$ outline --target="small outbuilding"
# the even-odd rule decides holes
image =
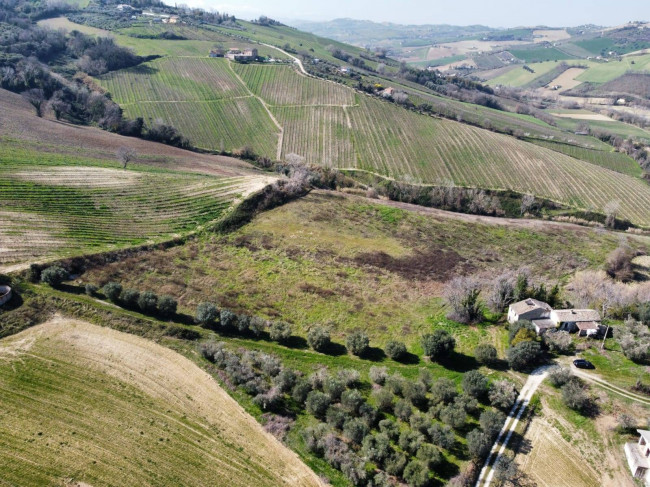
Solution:
[[[638,429],[637,431],[640,435],[639,441],[626,443],[624,449],[629,467],[634,478],[639,479],[644,482],[645,487],[650,487],[650,463],[649,459],[650,455],[650,431]]]

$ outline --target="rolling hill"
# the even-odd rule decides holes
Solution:
[[[0,420],[0,467],[3,483],[14,485],[201,485],[263,486],[319,486],[321,481],[299,458],[268,433],[233,400],[211,377],[182,355],[142,338],[79,321],[58,317],[52,320],[0,341],[0,382],[3,410]]]
[[[124,137],[89,127],[81,127],[36,117],[31,107],[19,96],[0,89],[0,99],[9,123],[3,124],[0,133],[3,151],[0,157],[0,195],[3,201],[0,229],[0,269],[5,270],[23,266],[34,261],[166,240],[183,235],[219,218],[233,202],[273,180],[272,176],[262,174],[240,160],[225,157],[202,155],[138,139]],[[121,145],[137,151],[137,157],[123,170],[114,153]]]
[[[232,65],[226,60],[177,56],[168,56],[137,67],[112,73],[99,79],[129,115],[172,122],[198,146],[213,150],[236,149],[246,145],[262,155],[274,157],[297,153],[309,162],[370,171],[389,178],[404,179],[422,184],[438,184],[452,179],[457,185],[528,192],[576,208],[601,210],[611,200],[621,200],[623,208],[620,215],[640,225],[650,225],[646,212],[640,210],[648,205],[650,189],[639,180],[610,170],[619,168],[618,154],[613,164],[608,163],[611,152],[591,150],[585,157],[585,161],[522,141],[458,123],[411,113],[393,105],[365,97],[344,86],[304,76],[287,66]],[[630,199],[623,194],[630,188]],[[626,160],[624,164],[634,165],[634,161]],[[571,155],[582,156],[577,150]]]

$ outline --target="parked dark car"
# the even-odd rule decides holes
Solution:
[[[587,369],[595,369],[595,366],[590,362],[584,359],[578,359],[573,361],[574,366],[578,368]]]

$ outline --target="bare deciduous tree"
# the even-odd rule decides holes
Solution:
[[[536,200],[534,196],[531,194],[525,194],[522,198],[520,209],[521,210],[521,214],[523,215],[527,213],[534,208],[536,204]]]
[[[118,160],[122,165],[125,170],[129,162],[137,157],[137,153],[136,153],[135,149],[123,146],[122,146],[116,150],[116,156]]]
[[[46,101],[43,89],[37,88],[33,88],[22,93],[23,98],[31,104],[35,109],[38,117],[42,117],[43,113],[43,108]]]
[[[613,229],[615,225],[617,217],[620,211],[620,202],[617,200],[613,200],[608,202],[603,209],[606,217],[605,225]]]
[[[450,318],[463,323],[473,323],[479,321],[482,317],[482,304],[479,299],[481,288],[481,282],[474,278],[461,276],[453,279],[446,285],[444,293],[447,303],[451,307]]]

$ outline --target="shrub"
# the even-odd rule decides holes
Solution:
[[[341,404],[344,410],[351,414],[357,414],[360,406],[365,402],[361,394],[357,390],[351,389],[353,390],[346,390],[342,393],[341,398]]]
[[[67,279],[69,275],[67,271],[62,267],[57,265],[53,265],[45,269],[41,273],[41,282],[49,285],[52,287],[56,287],[60,285],[63,281]]]
[[[570,369],[565,367],[555,367],[548,375],[549,381],[553,386],[557,387],[561,387],[570,381],[573,375]]]
[[[451,403],[458,394],[457,388],[455,383],[449,379],[443,377],[439,379],[433,384],[431,389],[432,397],[432,401],[434,404],[441,403]]]
[[[327,410],[325,418],[327,423],[331,426],[339,430],[343,428],[346,419],[346,415],[338,406],[331,405]]]
[[[272,340],[281,343],[288,341],[291,336],[292,331],[291,327],[287,322],[277,321],[273,322],[269,328],[269,335]]]
[[[357,356],[361,356],[365,354],[369,348],[369,338],[364,332],[360,331],[355,331],[347,337],[346,342],[346,346],[349,351],[353,354]]]
[[[392,392],[397,395],[402,396],[404,387],[406,382],[403,376],[398,373],[396,373],[389,376],[386,380],[385,387]]]
[[[171,296],[167,295],[162,295],[158,300],[158,312],[161,316],[166,318],[172,316],[176,314],[178,304],[176,300]]]
[[[384,384],[388,376],[388,372],[386,367],[371,366],[369,373],[370,380],[374,383],[380,385]]]
[[[323,381],[323,391],[328,394],[332,401],[338,401],[345,390],[345,384],[336,377],[330,376],[328,375]]]
[[[477,398],[484,397],[488,390],[488,379],[483,374],[475,370],[464,373],[462,381],[462,388],[464,392],[470,396]]]
[[[365,402],[364,402],[359,406],[358,411],[359,417],[371,428],[375,428],[379,414],[377,409]]]
[[[493,365],[498,362],[497,351],[495,347],[489,344],[479,344],[474,350],[476,360],[481,364],[486,365]]]
[[[415,407],[421,408],[425,407],[427,403],[426,392],[427,392],[426,387],[423,383],[419,382],[406,381],[404,385],[403,391],[403,395],[405,399],[409,400]]]
[[[363,441],[364,438],[368,435],[369,429],[363,420],[356,418],[351,418],[346,421],[343,428],[343,433],[347,438],[355,443],[360,445]]]
[[[518,395],[515,384],[505,379],[497,380],[492,383],[488,394],[490,402],[493,406],[506,410],[510,409],[514,405]]]
[[[424,442],[425,439],[423,435],[415,431],[409,430],[403,430],[400,435],[398,443],[401,449],[410,454],[415,455],[420,447]]]
[[[195,321],[201,325],[204,326],[208,325],[214,322],[219,315],[219,311],[215,305],[211,303],[207,302],[203,302],[198,305],[196,311],[195,317]]]
[[[288,392],[292,390],[296,383],[297,377],[296,373],[292,369],[286,368],[280,371],[274,379],[274,384],[278,387],[281,392]]]
[[[435,361],[443,359],[449,356],[455,347],[455,340],[446,330],[438,329],[431,334],[425,334],[422,338],[422,346],[424,350],[424,355],[429,357],[431,360]]]
[[[391,454],[392,450],[389,437],[383,433],[376,433],[378,434],[369,435],[364,438],[362,446],[362,452],[369,460],[379,465],[381,465],[386,458]]]
[[[542,353],[539,343],[530,341],[523,341],[509,348],[507,352],[507,360],[510,367],[515,370],[520,371],[531,368],[538,363],[541,357]]]
[[[484,432],[490,439],[490,441],[494,441],[504,425],[506,417],[502,412],[498,411],[487,410],[480,414],[479,422]]]
[[[466,438],[468,451],[471,457],[476,460],[482,459],[489,453],[491,446],[491,441],[487,435],[478,429],[474,429],[468,433]]]
[[[429,469],[433,469],[441,463],[442,459],[440,451],[437,447],[428,443],[424,443],[426,444],[422,444],[417,452],[417,458]]]
[[[407,459],[403,452],[395,452],[389,456],[384,463],[384,469],[388,474],[396,476],[401,476],[407,463]]]
[[[104,285],[102,289],[102,293],[111,301],[115,303],[118,302],[120,295],[122,291],[122,285],[118,283],[114,282],[110,282]]]
[[[317,326],[310,329],[307,336],[307,340],[311,348],[317,351],[321,352],[325,350],[329,347],[331,341],[330,336],[330,331],[326,328]]]
[[[623,413],[617,417],[618,428],[621,433],[632,433],[637,427],[637,422],[635,418],[627,414]]]
[[[330,396],[324,393],[317,391],[309,392],[306,398],[305,405],[307,411],[318,418],[324,418],[327,410],[331,402]]]
[[[387,356],[392,359],[398,361],[402,360],[407,354],[407,350],[406,346],[403,342],[397,341],[389,341],[386,345],[384,350]]]
[[[509,342],[511,345],[513,341],[518,333],[523,329],[529,330],[536,337],[535,329],[531,321],[525,320],[520,320],[510,324],[509,327]]]
[[[428,434],[430,439],[433,444],[441,448],[448,450],[452,448],[455,442],[455,436],[450,426],[446,425],[442,425],[438,423],[433,423],[428,429]]]
[[[246,333],[249,329],[250,323],[251,318],[249,316],[245,315],[238,315],[237,318],[235,325],[238,332],[242,334]]]
[[[385,434],[391,441],[395,441],[399,438],[400,430],[399,426],[393,421],[389,419],[384,419],[379,422],[378,426],[381,433]]]
[[[497,485],[518,485],[516,481],[520,476],[519,467],[512,457],[503,454],[494,464],[494,479],[497,483]]]
[[[407,401],[402,399],[397,402],[394,408],[394,412],[396,417],[404,421],[408,421],[412,413],[412,405]]]
[[[220,312],[220,324],[222,328],[230,329],[234,329],[236,327],[238,319],[237,315],[231,311],[223,308]]]
[[[139,296],[137,301],[138,305],[142,312],[147,313],[155,313],[157,309],[158,299],[157,295],[150,291],[146,291]]]
[[[463,393],[455,398],[454,403],[455,404],[465,410],[468,414],[473,414],[479,411],[480,407],[478,401],[473,397]]]
[[[266,411],[275,410],[281,405],[282,401],[282,395],[280,391],[277,387],[271,387],[267,392],[259,394],[253,399],[254,403],[260,407],[261,409]]]
[[[592,405],[592,401],[581,382],[576,378],[574,378],[561,387],[562,396],[564,403],[570,408],[582,412],[588,412]]]
[[[424,463],[418,460],[411,460],[404,469],[403,477],[410,487],[424,487],[429,484],[429,472]]]
[[[138,308],[138,300],[141,294],[137,290],[130,288],[126,288],[120,293],[119,300],[122,304],[124,306],[128,308]]]
[[[575,348],[572,338],[569,332],[565,331],[548,330],[543,336],[543,341],[548,347],[550,351],[565,354],[569,354],[573,352]]]
[[[308,395],[312,390],[311,384],[308,380],[304,378],[300,378],[296,383],[291,391],[291,395],[294,401],[300,404],[304,404],[306,400]]]
[[[440,415],[441,421],[455,429],[458,429],[464,426],[467,418],[467,415],[464,408],[460,407],[456,404],[450,404],[441,410]]]
[[[358,385],[360,378],[360,374],[358,370],[352,369],[343,369],[338,372],[337,376],[339,380],[343,383],[345,387],[354,387]]]
[[[266,329],[267,325],[267,321],[261,317],[255,316],[257,317],[251,317],[249,321],[249,329],[251,333],[255,336],[259,336]]]
[[[322,456],[324,452],[323,447],[323,439],[329,430],[328,426],[324,423],[320,423],[316,425],[308,427],[303,431],[302,436],[309,451],[318,455]]]
[[[98,289],[98,287],[92,284],[86,284],[85,287],[85,293],[89,296],[96,296]]]

